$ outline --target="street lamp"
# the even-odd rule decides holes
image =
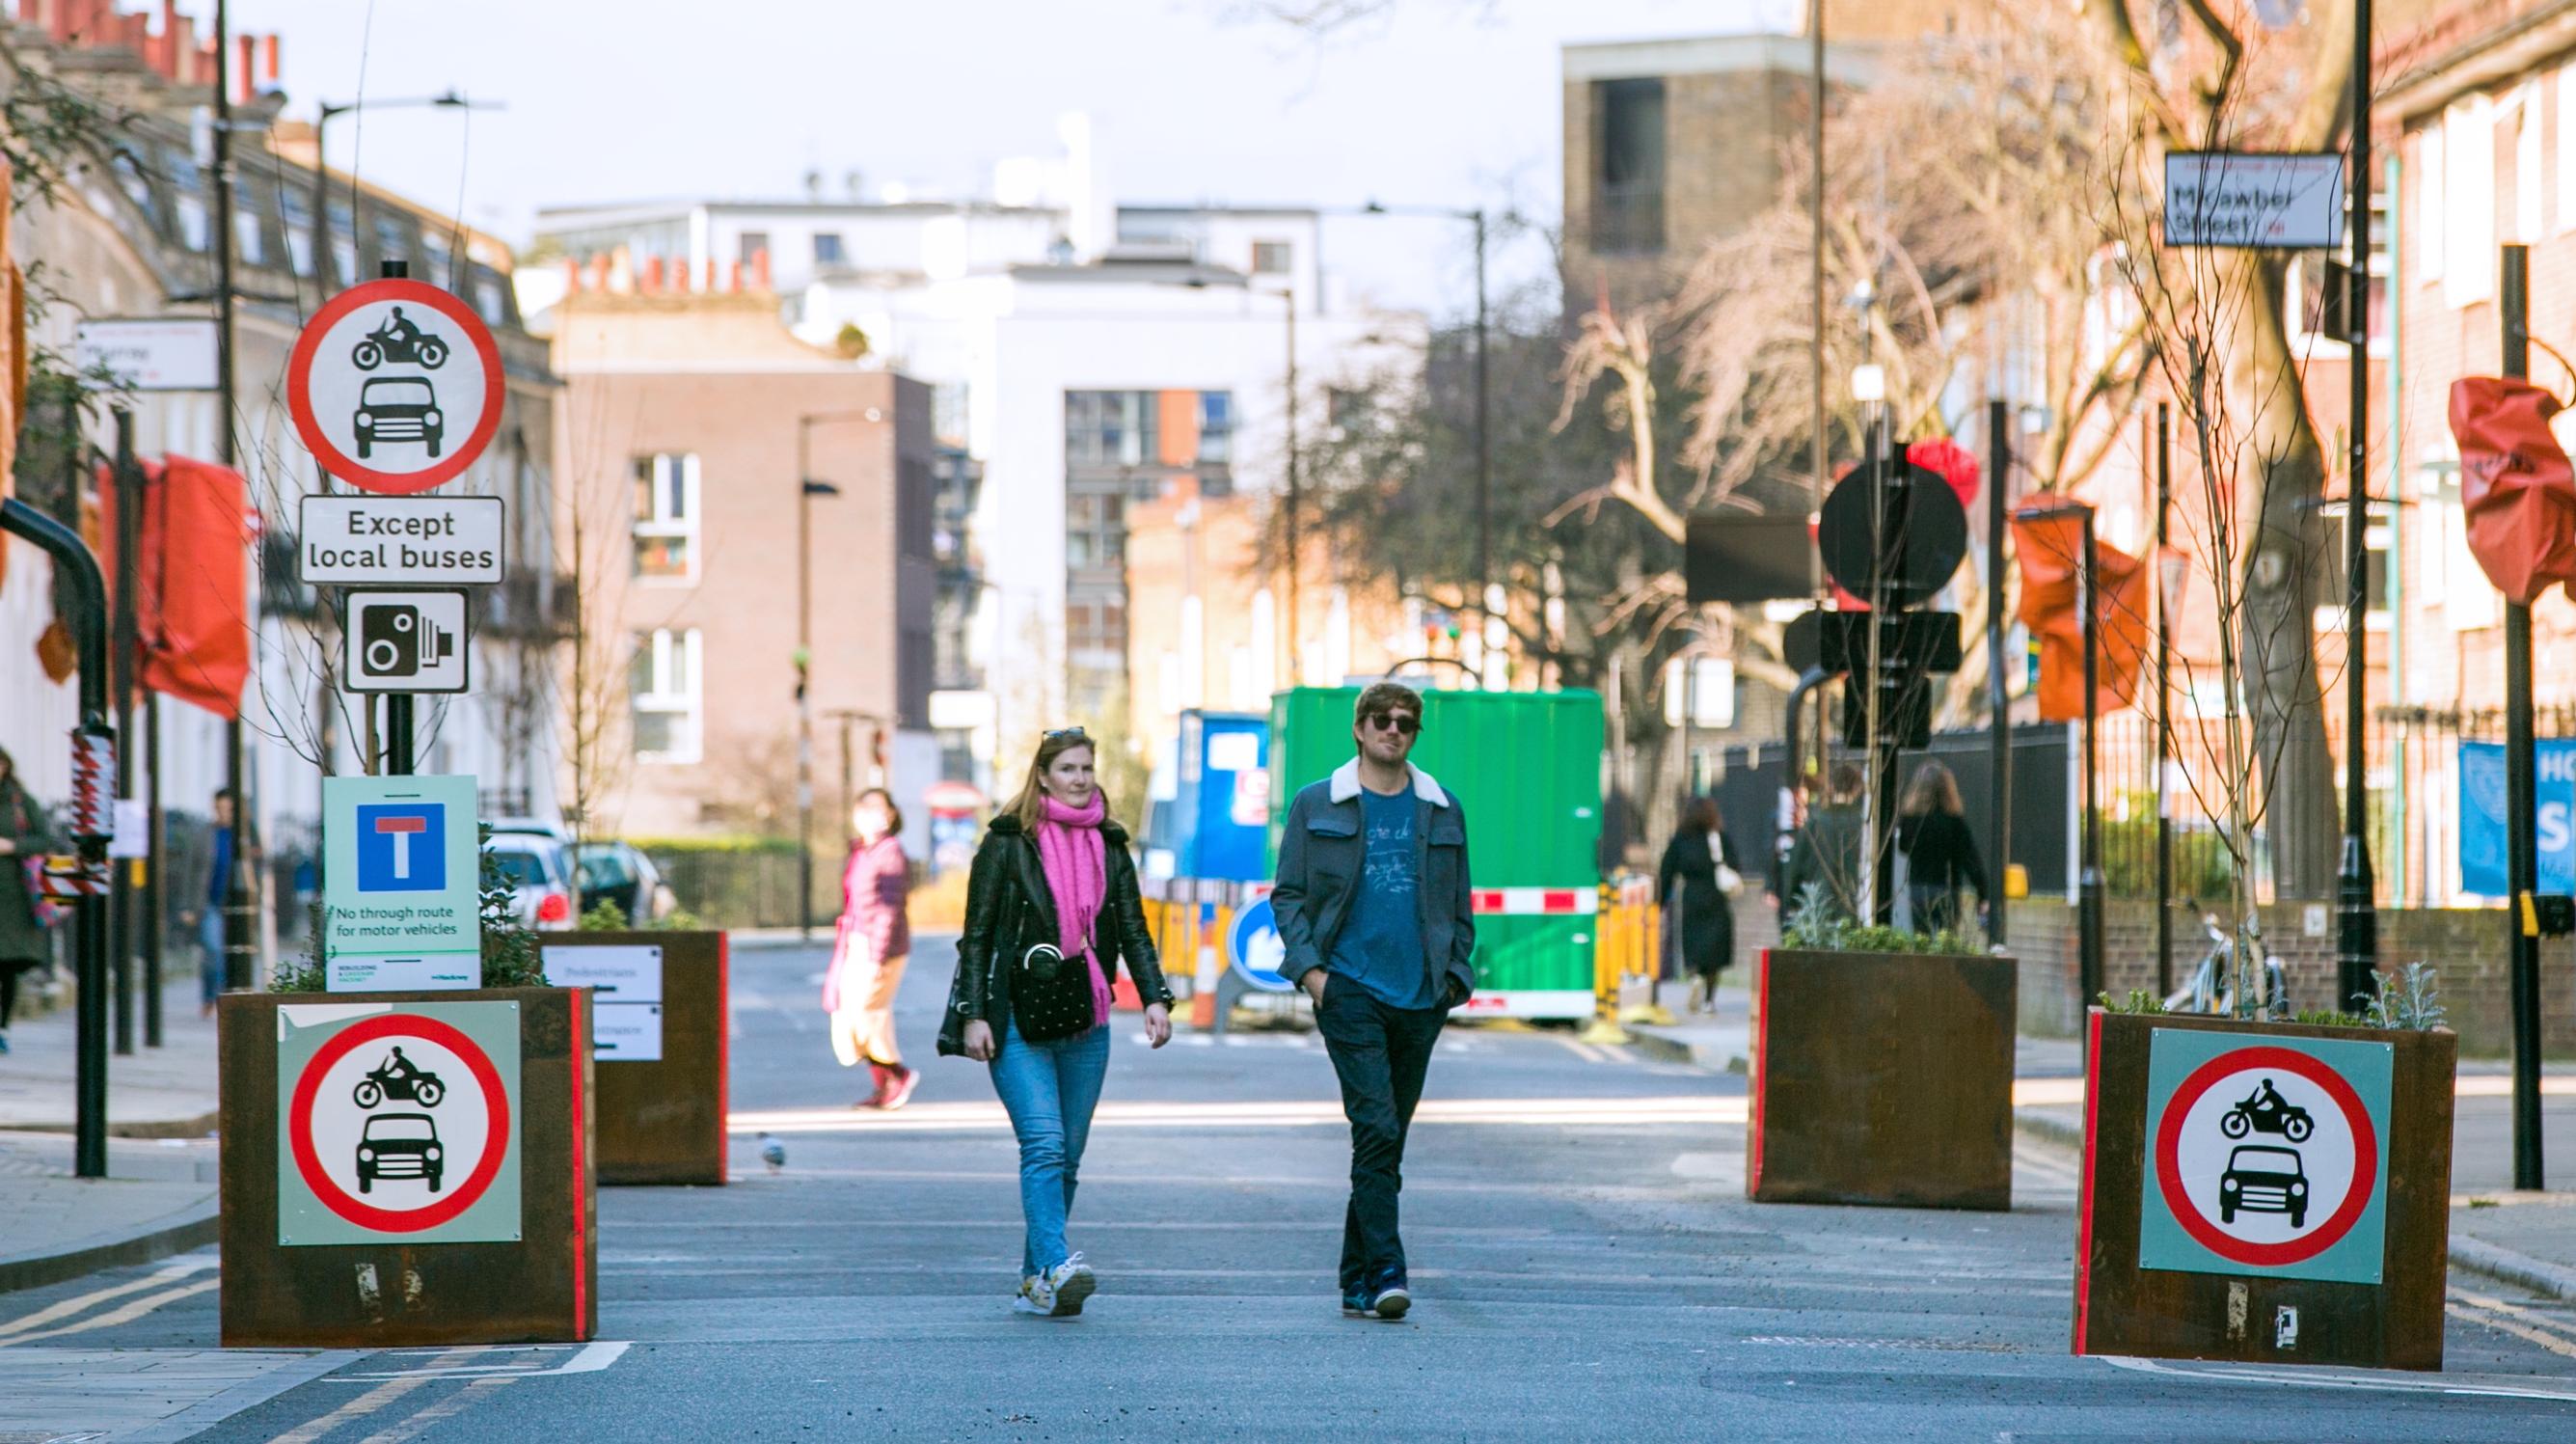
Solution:
[[[398,109],[434,108],[461,111],[494,111],[506,108],[498,102],[473,102],[453,88],[434,96],[363,100],[344,104],[319,102],[314,127],[315,148],[313,199],[313,270],[319,294],[329,295],[330,273],[323,258],[329,254],[330,229],[327,208],[327,126],[337,116],[363,111]],[[360,278],[353,275],[338,277],[343,286],[357,284]],[[357,180],[353,173],[353,202]]]
[[[812,809],[810,669],[811,654],[810,613],[811,502],[816,497],[837,497],[842,491],[835,483],[815,479],[810,473],[810,431],[814,425],[840,421],[874,421],[882,419],[882,411],[870,409],[801,414],[797,420],[797,473],[800,484],[798,496],[797,641],[793,659],[796,673],[795,696],[798,711],[797,774],[800,941],[811,941],[812,903],[811,813]]]

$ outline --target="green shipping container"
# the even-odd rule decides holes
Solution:
[[[1426,691],[1424,727],[1412,760],[1458,798],[1467,813],[1472,884],[1478,892],[1479,995],[1463,1011],[1466,1015],[1577,1019],[1592,1015],[1604,708],[1600,695],[1591,691],[1529,692]],[[1286,810],[1299,790],[1326,777],[1357,754],[1351,726],[1358,688],[1302,688],[1274,695],[1272,707],[1270,863],[1274,871]]]

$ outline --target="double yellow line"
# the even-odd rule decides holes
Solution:
[[[210,1277],[186,1283],[178,1282],[215,1269],[218,1259],[211,1255],[182,1259],[147,1276],[57,1302],[28,1315],[0,1323],[0,1349],[128,1323],[172,1303],[217,1289],[220,1280]],[[111,1301],[137,1294],[143,1295],[106,1312],[82,1319],[76,1316]],[[172,1284],[156,1294],[145,1291]]]

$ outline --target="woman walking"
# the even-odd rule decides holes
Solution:
[[[1899,810],[1898,843],[1908,862],[1908,893],[1915,932],[1955,931],[1961,924],[1960,888],[1963,883],[1975,889],[1982,909],[1989,894],[1987,877],[1964,815],[1964,809],[1955,777],[1942,763],[1925,761],[1913,777]]]
[[[45,814],[27,793],[15,774],[14,761],[5,750],[0,750],[0,1055],[9,1051],[6,1031],[13,1014],[22,975],[46,967],[50,960],[49,940],[39,914],[28,864],[48,851],[49,842]]]
[[[844,876],[844,908],[838,923],[834,960],[826,975],[823,1006],[831,1020],[830,1032],[836,1056],[845,1068],[865,1059],[874,1078],[874,1092],[858,1106],[893,1111],[907,1104],[918,1081],[918,1072],[905,1065],[896,1039],[894,1005],[908,959],[910,938],[907,911],[911,867],[898,839],[903,827],[902,814],[887,791],[873,787],[859,796],[853,811],[854,842]]]
[[[1145,920],[1127,833],[1107,813],[1095,779],[1095,746],[1077,726],[1045,734],[1020,793],[991,823],[972,865],[958,964],[938,1051],[987,1063],[1018,1140],[1025,1239],[1016,1311],[1058,1317],[1077,1315],[1098,1282],[1081,1254],[1070,1249],[1064,1237],[1090,1122],[1101,1091],[1110,1049],[1110,997],[1117,961],[1123,957],[1143,1003],[1146,1033],[1155,1049],[1169,1042],[1171,1000]]]
[[[1742,886],[1737,850],[1723,831],[1715,799],[1700,795],[1685,803],[1677,829],[1664,851],[1658,872],[1657,899],[1665,909],[1666,925],[1677,955],[1692,980],[1688,1011],[1714,1013],[1720,974],[1733,962],[1734,936],[1731,895]]]

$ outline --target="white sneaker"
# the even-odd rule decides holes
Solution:
[[[1014,1312],[1033,1315],[1046,1315],[1052,1312],[1054,1301],[1053,1289],[1042,1276],[1031,1276],[1023,1279],[1012,1305]],[[1044,1289],[1044,1301],[1040,1300],[1039,1293]]]
[[[1078,1251],[1032,1284],[1031,1293],[1035,1300],[1042,1288],[1048,1312],[1053,1316],[1066,1317],[1080,1315],[1085,1300],[1096,1291],[1097,1278]]]

